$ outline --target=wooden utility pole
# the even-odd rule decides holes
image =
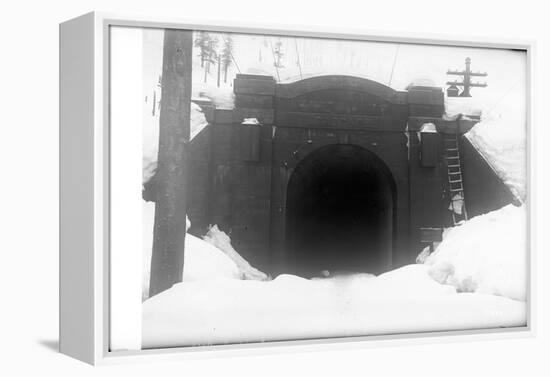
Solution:
[[[184,251],[186,228],[186,189],[188,154],[188,145],[190,134],[190,108],[192,76],[192,32],[166,29],[164,38],[162,84],[160,118],[158,163],[156,175],[156,203],[149,297],[155,295],[169,288],[174,284],[182,281],[183,275]]]
[[[463,87],[463,92],[458,96],[463,97],[471,97],[470,90],[473,87],[485,87],[488,85],[486,83],[474,82],[470,81],[472,77],[486,77],[488,74],[485,72],[472,72],[470,68],[471,60],[468,56],[465,61],[465,70],[461,71],[453,70],[448,70],[447,73],[449,75],[454,75],[463,76],[463,82],[453,81],[448,81],[447,84],[454,88],[461,86]]]

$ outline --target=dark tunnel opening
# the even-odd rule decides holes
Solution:
[[[373,153],[355,145],[330,145],[314,151],[298,164],[291,177],[287,188],[286,223],[286,244],[290,267],[294,273],[306,277],[316,276],[327,270],[330,274],[364,272],[377,274],[389,268],[393,246],[395,198],[393,180],[387,166]]]

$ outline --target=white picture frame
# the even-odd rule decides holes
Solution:
[[[93,12],[60,24],[60,352],[94,365],[152,358],[157,359],[231,355],[244,353],[291,352],[298,350],[344,349],[358,347],[431,342],[465,341],[533,336],[536,332],[535,301],[536,249],[533,234],[536,204],[535,180],[533,164],[535,131],[533,124],[533,58],[535,42],[527,40],[500,40],[480,38],[454,38],[410,33],[374,32],[341,29],[333,30],[293,27],[226,24],[164,18],[146,18]],[[226,32],[255,33],[372,41],[524,50],[527,56],[527,115],[528,258],[527,326],[523,328],[458,331],[342,338],[208,346],[132,351],[110,351],[109,346],[110,316],[110,280],[109,249],[111,240],[110,227],[110,167],[109,94],[109,59],[110,49],[109,29],[114,26],[169,28]]]

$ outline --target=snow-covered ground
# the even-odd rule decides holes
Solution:
[[[234,250],[227,235],[215,226],[213,226],[203,240],[190,234],[186,234],[183,282],[206,281],[223,281],[230,279],[268,280],[268,276],[253,267]],[[143,262],[142,295],[143,300],[148,298],[153,237],[153,233],[155,206],[153,202],[142,201],[143,230]],[[191,224],[188,222],[187,230]]]
[[[354,276],[314,280],[309,280],[290,275],[281,275],[269,282],[234,280],[219,282],[207,280],[180,284],[146,301],[143,306],[143,348],[158,347],[315,338],[485,328],[520,326],[525,325],[525,303],[497,296],[472,293],[457,293],[453,287],[439,284],[428,275],[428,265],[410,265],[377,277]]]
[[[526,236],[527,226],[525,205],[517,207],[511,204],[503,208],[471,219],[461,226],[447,229],[442,243],[438,246],[436,251],[428,257],[425,263],[430,266],[429,275],[442,284],[453,285],[459,292],[474,292],[504,296],[512,299],[525,301],[526,297],[527,271],[527,240]]]
[[[280,275],[271,281],[257,275],[255,280],[243,280],[243,273],[250,265],[239,256],[230,257],[222,249],[234,250],[227,235],[215,229],[205,241],[187,234],[184,282],[143,302],[143,344],[144,348],[327,337],[524,326],[526,322],[525,285],[525,245],[517,235],[525,225],[523,208],[509,207],[472,219],[460,227],[447,231],[443,242],[424,264],[409,265],[376,277],[369,274],[342,275],[329,278],[306,279],[291,275]],[[145,204],[146,216],[152,217],[155,205]],[[507,232],[508,237],[501,237],[501,232]],[[474,231],[482,228],[483,233]]]

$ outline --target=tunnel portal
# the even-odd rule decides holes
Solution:
[[[390,265],[393,245],[395,212],[395,191],[393,179],[387,167],[374,153],[356,145],[329,145],[312,152],[298,164],[290,178],[287,190],[286,223],[286,245],[290,267],[300,276],[309,277],[328,272],[332,274],[357,272],[380,273]]]

